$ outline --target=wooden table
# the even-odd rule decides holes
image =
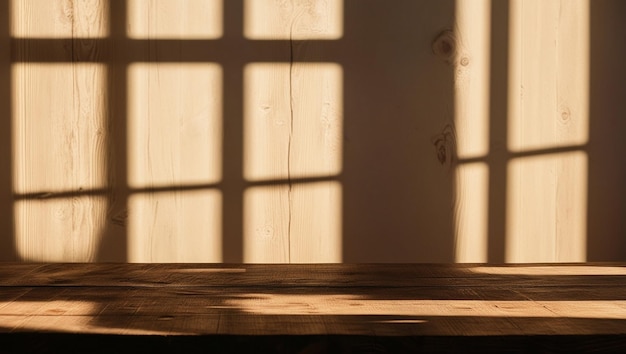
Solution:
[[[264,265],[236,264],[37,264],[3,263],[0,267],[0,343],[17,351],[26,347],[44,352],[50,348],[115,349],[130,347],[135,340],[145,347],[177,349],[186,348],[183,352],[216,347],[222,352],[238,352],[249,349],[258,352],[361,352],[368,348],[383,352],[420,351],[433,352],[454,352],[460,349],[498,352],[504,348],[526,352],[541,350],[626,351],[626,266],[619,264],[517,265],[369,264]]]

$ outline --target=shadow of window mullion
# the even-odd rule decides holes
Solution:
[[[509,14],[510,2],[506,1],[493,1],[491,12],[490,96],[489,113],[490,120],[489,127],[489,156],[487,160],[489,168],[488,213],[488,242],[487,259],[489,263],[504,263],[506,259],[506,228],[507,182],[508,144],[507,140],[508,120],[509,42]]]
[[[243,262],[243,196],[245,189],[245,182],[243,178],[243,136],[243,98],[243,71],[245,64],[241,50],[246,51],[246,41],[243,35],[244,12],[243,0],[224,1],[223,8],[223,32],[222,45],[218,46],[222,53],[218,53],[223,69],[222,90],[223,94],[222,103],[223,136],[222,151],[222,229],[222,262],[235,263]]]
[[[106,103],[107,111],[105,117],[108,130],[106,137],[106,154],[104,170],[106,174],[107,200],[106,226],[102,231],[95,261],[107,261],[124,262],[129,261],[128,254],[128,201],[130,194],[127,173],[128,149],[127,134],[127,95],[128,89],[127,70],[132,54],[126,51],[134,51],[133,46],[126,34],[127,13],[126,2],[112,1],[109,4],[108,14],[110,30],[110,36],[102,50],[111,54],[107,58],[108,69],[107,74]]]

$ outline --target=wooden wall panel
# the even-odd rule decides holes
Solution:
[[[623,25],[615,16],[624,5],[616,1],[561,0],[457,1],[397,0],[392,7],[384,0],[176,0],[82,1],[60,0],[16,0],[1,2],[0,45],[11,49],[0,57],[1,88],[0,196],[1,260],[175,262],[496,262],[624,260],[622,151],[624,127],[617,108],[623,95]]]

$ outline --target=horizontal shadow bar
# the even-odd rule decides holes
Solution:
[[[580,151],[586,151],[588,148],[588,144],[583,144],[581,145],[575,145],[559,147],[541,149],[527,150],[523,151],[509,152],[505,153],[504,158],[507,159],[512,159],[545,155],[564,153]],[[458,159],[458,163],[463,164],[468,163],[481,162],[485,162],[489,159],[489,155],[482,156],[467,158],[462,158]]]
[[[14,193],[14,200],[25,200],[40,199],[40,200],[65,198],[83,196],[109,195],[112,189],[102,188],[96,188],[94,189],[86,189],[73,191],[69,190],[55,192],[45,191],[40,191],[25,193]],[[188,191],[208,189],[223,189],[223,183],[215,183],[211,184],[197,184],[175,185],[159,186],[140,188],[128,188],[129,194],[148,193],[170,192],[179,191]],[[309,177],[286,179],[265,180],[244,182],[246,187],[254,187],[283,185],[304,184],[322,182],[335,181],[339,179],[340,175],[332,176]]]
[[[243,57],[245,62],[290,62],[285,60],[284,50],[292,45],[296,46],[300,43],[305,43],[309,46],[322,46],[326,49],[325,53],[318,52],[304,62],[337,62],[337,53],[347,52],[344,40],[262,40],[232,39],[206,40],[119,39],[111,38],[53,38],[49,39],[37,38],[12,38],[11,44],[12,62],[38,62],[45,63],[68,62],[108,62],[114,59],[122,59],[128,62],[218,62],[236,58],[240,61]],[[92,56],[83,56],[79,54],[112,45],[123,45],[133,49],[125,52],[102,51]],[[141,48],[149,48],[151,52],[142,51]],[[154,53],[155,46],[158,46],[158,53]]]

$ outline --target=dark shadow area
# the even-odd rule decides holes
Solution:
[[[11,65],[9,7],[9,0],[2,0],[0,3],[0,260],[7,261],[17,260],[17,256],[15,251],[14,228],[13,181],[12,158],[13,154],[12,139],[12,110]]]
[[[590,1],[590,67],[589,118],[590,122],[589,143],[589,152],[587,249],[587,261],[626,261],[626,159],[623,154],[626,149],[626,121],[623,106],[626,95],[624,87],[626,80],[626,26],[624,20],[626,13],[626,2],[617,0]]]
[[[127,70],[128,62],[124,55],[130,46],[125,43],[127,18],[126,2],[118,1],[109,1],[108,16],[110,20],[110,40],[99,44],[98,52],[107,58],[103,58],[107,64],[107,87],[105,91],[107,96],[107,124],[106,159],[107,187],[106,194],[108,206],[106,214],[106,222],[100,238],[100,244],[98,248],[95,261],[123,262],[128,261],[127,255],[128,251],[127,222],[129,214],[127,204],[130,193],[128,183],[128,167],[127,110],[128,106],[127,101],[128,89]]]
[[[433,53],[432,44],[442,31],[453,29],[455,12],[454,1],[396,1],[393,6],[381,1],[345,0],[344,37],[336,52],[344,69],[344,169],[340,180],[344,189],[343,212],[343,261],[347,263],[360,262],[454,262],[453,171],[451,167],[452,154],[440,160],[432,140],[454,122],[454,99],[453,66]]]
[[[490,153],[486,160],[489,169],[488,180],[488,224],[487,263],[505,263],[505,258],[507,187],[508,139],[508,113],[509,37],[509,0],[493,1],[491,7],[491,42],[490,65],[489,148]]]
[[[173,337],[151,336],[114,336],[67,334],[14,334],[9,336],[0,334],[0,338],[6,345],[2,353],[31,353],[35,354],[56,353],[135,353],[138,348],[151,352],[182,353],[222,353],[226,354],[253,353],[283,354],[292,353],[390,353],[474,353],[478,354],[489,353],[499,354],[504,353],[527,354],[546,353],[617,353],[626,350],[626,337],[622,335],[604,336],[560,336],[556,335],[542,336],[455,337],[423,336],[416,337],[408,336],[391,337],[369,336],[246,336],[242,335],[228,336],[179,336]]]

